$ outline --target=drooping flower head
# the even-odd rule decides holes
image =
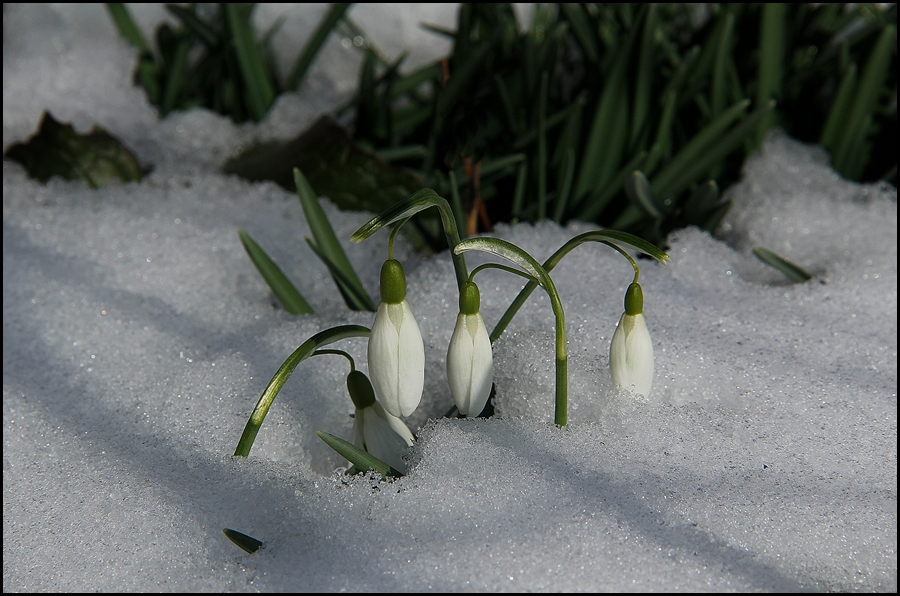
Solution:
[[[625,311],[621,317],[611,342],[609,360],[611,377],[614,385],[641,395],[648,397],[652,386],[654,367],[653,347],[643,312],[643,298],[641,286],[636,281],[627,288],[625,299]]]
[[[388,259],[382,267],[380,280],[381,290],[381,302],[378,307],[368,343],[367,357],[370,377],[377,396],[386,411],[395,416],[410,416],[420,402],[424,386],[424,369],[425,359],[423,338],[406,298],[406,281],[402,265],[396,259]]]
[[[459,303],[460,310],[450,342],[447,357],[447,376],[453,398],[461,414],[468,416],[476,416],[482,412],[489,397],[492,385],[493,366],[491,342],[480,312],[480,295],[477,285],[467,280],[461,288]]]
[[[364,373],[356,370],[350,372],[347,378],[347,387],[355,407],[352,443],[386,463],[401,473],[406,473],[406,465],[403,458],[408,446],[412,445],[414,438],[408,427],[398,418],[385,411],[375,398],[375,393],[369,380]]]

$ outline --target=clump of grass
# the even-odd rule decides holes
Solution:
[[[819,143],[831,153],[836,171],[853,180],[896,180],[896,4],[884,9],[872,4],[585,4],[535,4],[528,29],[524,29],[510,4],[461,4],[454,30],[425,24],[430,31],[453,40],[453,49],[447,58],[403,74],[404,55],[392,62],[367,43],[355,99],[332,115],[349,127],[357,146],[413,173],[422,185],[450,198],[463,236],[486,231],[497,221],[581,220],[627,231],[660,245],[671,230],[692,225],[714,232],[730,206],[719,190],[734,182],[747,155],[758,148],[767,131],[777,125],[802,141]],[[296,88],[325,39],[333,31],[364,40],[363,32],[347,15],[348,4],[334,4],[307,45],[286,82],[277,84],[268,43],[276,26],[256,42],[248,19],[253,5],[220,5],[214,16],[202,21],[195,7],[166,6],[182,23],[175,29],[163,24],[157,32],[158,51],[152,52],[121,5],[107,5],[124,36],[143,52],[135,77],[163,114],[201,104],[236,118],[262,118],[278,91]],[[437,249],[443,243],[435,224],[416,217],[419,225]],[[199,59],[188,61],[192,46],[205,48]],[[362,196],[346,203],[365,204]]]
[[[491,222],[577,219],[631,232],[660,244],[672,229],[694,225],[713,232],[730,206],[718,191],[737,179],[743,159],[760,145],[765,133],[776,124],[802,140],[821,143],[834,156],[834,167],[848,179],[894,179],[896,174],[896,5],[884,11],[871,5],[743,4],[709,5],[705,24],[693,26],[695,5],[572,4],[535,5],[530,29],[523,30],[510,4],[462,4],[454,31],[428,26],[434,33],[452,38],[454,46],[449,58],[401,77],[395,65],[378,70],[373,59],[364,63],[351,127],[356,140],[414,170],[426,185],[448,196],[458,196],[459,218],[468,234],[490,228]]]
[[[141,52],[134,81],[145,89],[151,103],[158,107],[160,118],[173,111],[201,106],[229,116],[236,122],[249,120],[260,121],[268,111],[279,93],[297,89],[325,40],[346,12],[349,4],[334,4],[310,39],[285,80],[279,81],[271,48],[271,39],[283,22],[279,20],[257,40],[251,21],[254,4],[185,5],[167,4],[166,8],[180,23],[174,27],[164,22],[155,32],[156,49],[152,49],[124,4],[109,3],[106,8],[122,36]]]

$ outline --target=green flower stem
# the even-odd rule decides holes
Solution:
[[[564,313],[558,293],[552,280],[544,268],[527,252],[513,244],[500,239],[479,237],[481,238],[471,238],[459,243],[454,249],[454,254],[470,250],[480,250],[507,259],[522,268],[531,276],[537,279],[548,294],[556,320],[556,390],[554,420],[558,426],[564,426],[567,422],[567,344]]]
[[[520,276],[525,278],[536,285],[539,285],[539,281],[534,277],[522,271],[508,266],[496,263],[486,263],[476,267],[469,275],[468,281],[473,282],[475,274],[484,269],[492,268],[506,271]]]
[[[447,200],[440,196],[433,189],[423,188],[404,199],[371,220],[358,229],[351,237],[351,241],[358,243],[372,235],[379,229],[384,226],[399,220],[410,217],[416,213],[430,207],[435,207],[439,209],[447,243],[450,248],[459,288],[468,279],[468,272],[463,255],[454,250],[460,242],[460,238],[454,215]]]
[[[311,337],[299,347],[288,357],[275,374],[258,401],[245,427],[233,456],[247,457],[258,433],[262,423],[275,398],[298,364],[314,354],[317,348],[346,338],[357,337],[368,337],[370,333],[369,328],[357,325],[344,325],[325,330]]]
[[[614,243],[619,243],[631,246],[666,264],[671,260],[667,254],[648,242],[628,233],[612,230],[601,230],[588,232],[578,235],[567,242],[544,262],[543,267],[548,273],[572,250],[583,243],[590,241],[603,243],[613,248],[625,256],[631,263],[635,270],[634,282],[638,280],[639,270],[633,258]],[[525,286],[500,319],[491,334],[490,339],[492,343],[497,340],[538,284],[532,281]]]
[[[355,371],[355,363],[352,357],[346,352],[342,350],[332,349],[320,349],[322,350],[317,350],[312,354],[313,356],[326,355],[340,355],[344,357],[349,361],[351,372]]]

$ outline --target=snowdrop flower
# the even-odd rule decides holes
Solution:
[[[425,357],[423,340],[419,328],[406,299],[406,279],[401,264],[396,259],[388,259],[383,265],[380,277],[381,299],[369,337],[367,354],[369,373],[377,395],[385,410],[395,416],[410,416],[420,402],[424,386],[424,371]]]
[[[621,317],[611,342],[609,360],[612,381],[616,386],[647,397],[652,385],[654,369],[654,360],[652,343],[643,313],[643,297],[640,285],[635,282],[630,285],[625,295],[625,311]]]
[[[447,357],[447,376],[453,398],[461,414],[468,416],[476,416],[482,412],[491,392],[493,368],[492,351],[490,339],[479,310],[480,304],[480,294],[477,286],[472,282],[465,282],[461,288],[459,301],[460,311],[453,334],[450,341]]]
[[[406,474],[406,465],[402,458],[406,450],[414,441],[413,435],[407,426],[398,418],[385,411],[375,398],[375,394],[369,379],[362,372],[354,370],[347,376],[347,386],[355,406],[355,413],[353,429],[353,443],[402,473]]]

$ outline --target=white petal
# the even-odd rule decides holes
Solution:
[[[407,439],[397,433],[389,422],[386,413],[377,402],[368,408],[364,420],[363,429],[367,452],[378,458],[402,473],[406,473],[406,465],[402,458],[408,446]]]
[[[387,422],[394,432],[404,439],[404,440],[409,447],[414,443],[414,437],[408,426],[399,418],[390,414],[377,402],[375,402],[370,409]]]
[[[390,316],[389,309],[400,305],[389,305],[382,302],[378,308],[368,342],[367,357],[369,376],[377,397],[388,411],[395,415],[400,415],[401,411],[399,399],[398,384],[399,352],[399,333]]]
[[[400,415],[405,416],[411,415],[419,404],[423,393],[424,385],[425,354],[422,336],[418,325],[408,304],[405,300],[399,305],[402,309],[402,322],[399,330],[398,379],[397,383],[399,396]]]
[[[365,410],[355,409],[353,427],[352,433],[353,433],[352,443],[361,449],[365,449],[363,429],[364,421],[364,414]]]
[[[623,314],[613,337],[610,348],[610,372],[614,384],[622,388],[647,397],[652,387],[654,368],[652,341],[649,334],[643,313],[633,316]]]
[[[458,409],[463,415],[476,416],[481,413],[490,394],[493,370],[492,351],[489,337],[480,314],[466,315],[460,313],[448,348],[447,363],[447,374],[451,392]]]

